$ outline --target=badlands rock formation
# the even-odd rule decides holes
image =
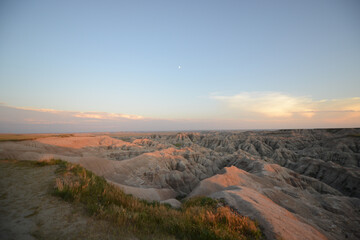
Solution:
[[[177,199],[200,195],[209,196],[213,198],[222,198],[237,211],[258,221],[268,239],[360,239],[360,129],[327,129],[322,130],[296,130],[232,132],[215,132],[151,134],[127,136],[85,136],[79,135],[62,138],[56,137],[40,138],[36,140],[16,142],[0,142],[0,159],[32,160],[61,159],[82,165],[133,195],[149,200],[163,201],[179,207],[180,203]]]

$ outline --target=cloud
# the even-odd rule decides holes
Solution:
[[[343,113],[356,112],[355,116],[360,113],[360,98],[331,99],[319,100],[321,101],[314,100],[309,97],[299,97],[277,92],[245,92],[231,96],[212,96],[212,98],[217,100],[223,104],[229,111],[235,111],[238,115],[247,116],[252,114],[259,115],[270,118],[291,118],[296,117],[311,118],[317,115],[328,112]]]
[[[345,112],[360,112],[360,97],[356,97],[354,98],[336,99],[324,100],[318,101],[317,104],[319,111],[325,111],[332,112],[330,111]]]
[[[8,106],[10,107],[21,110],[33,111],[40,112],[52,113],[56,113],[65,112],[65,111],[56,110],[52,109],[44,109],[38,108],[22,107],[16,107]],[[6,105],[5,103],[4,105]]]
[[[135,120],[144,119],[144,117],[139,115],[118,114],[114,113],[98,112],[97,112],[81,112],[73,115],[74,117],[81,118],[94,119],[109,120],[124,119],[128,119]]]
[[[137,115],[121,114],[117,113],[97,112],[83,112],[69,111],[65,111],[50,109],[35,108],[25,107],[16,107],[8,106],[8,107],[17,109],[22,110],[37,112],[47,113],[58,114],[63,114],[71,116],[78,118],[90,119],[109,120],[130,119],[135,120],[144,118],[143,116]],[[5,105],[6,107],[6,104],[2,104]]]
[[[14,107],[3,104],[0,107],[0,133],[51,133],[74,132],[105,132],[128,131],[171,131],[194,130],[223,129],[223,124],[221,121],[209,119],[205,120],[187,119],[161,119],[147,118],[137,115],[132,115],[116,113],[96,112],[85,112],[63,111],[48,109],[43,109],[19,107]],[[229,124],[224,125],[229,126]]]
[[[44,109],[24,107],[14,107],[4,104],[0,104],[0,133],[35,133],[74,132],[88,132],[145,131],[220,130],[243,129],[269,129],[300,128],[329,128],[360,127],[360,98],[314,100],[309,97],[298,97],[276,92],[256,92],[254,93],[242,93],[232,96],[219,95],[211,97],[223,105],[222,109],[213,108],[213,116],[200,119],[192,118],[190,114],[182,118],[149,118],[138,115],[132,115],[120,113],[91,112],[62,111],[51,109]],[[199,108],[199,114],[203,111]]]

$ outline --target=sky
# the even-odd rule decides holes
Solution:
[[[256,0],[217,1],[212,0],[186,1],[114,1],[106,0],[102,1],[2,0],[0,4],[0,132],[7,133],[117,131],[219,130],[240,129],[319,128],[344,127],[360,127],[360,0],[305,0],[301,1],[285,0],[264,1]]]

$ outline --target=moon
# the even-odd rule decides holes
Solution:
[[[179,64],[178,69],[181,69],[181,66]]]

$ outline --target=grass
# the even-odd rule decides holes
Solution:
[[[185,145],[182,143],[177,143],[173,144],[173,145],[178,148],[181,148]]]
[[[350,134],[352,135],[348,135],[348,137],[352,137],[359,138],[360,136],[360,134]]]
[[[73,134],[0,134],[0,142],[7,141],[19,141],[34,140],[39,138],[50,137],[63,137],[61,138],[73,136]]]
[[[116,187],[110,184],[102,177],[96,175],[80,166],[53,159],[52,161],[40,163],[40,165],[51,164],[59,164],[54,192],[54,195],[58,196],[67,201],[82,203],[90,214],[112,222],[121,228],[126,228],[141,239],[156,239],[160,236],[165,236],[174,237],[178,239],[214,240],[219,239],[229,240],[248,239],[262,239],[263,236],[257,224],[248,218],[240,215],[221,201],[203,197],[192,198],[183,202],[181,209],[173,209],[169,205],[156,202],[148,202],[126,194]]]
[[[57,159],[50,159],[52,160],[36,161],[32,161],[32,164],[36,166],[45,166],[54,165],[65,166],[67,163],[64,161]]]
[[[27,136],[25,135],[9,134],[1,134],[0,137],[0,142],[7,141],[20,141],[33,140],[37,139],[35,137],[31,135]]]
[[[56,159],[52,159],[50,160],[35,161],[25,160],[20,160],[22,161],[14,160],[0,160],[2,161],[9,162],[13,162],[21,166],[26,166],[41,167],[55,165],[59,165],[59,168],[62,168],[69,163],[66,162],[61,160]]]

